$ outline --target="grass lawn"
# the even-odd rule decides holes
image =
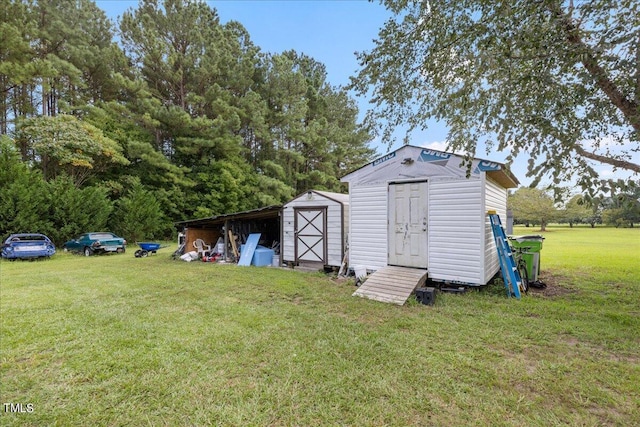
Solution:
[[[44,262],[0,262],[0,426],[84,425],[107,426],[179,426],[183,425],[292,426],[322,425],[395,426],[420,425],[553,426],[640,425],[640,229],[549,227],[542,252],[542,279],[550,283],[546,291],[531,292],[520,300],[508,299],[501,284],[460,295],[438,293],[435,306],[424,306],[412,301],[401,307],[353,297],[354,283],[297,271],[170,261],[171,247],[147,258],[134,258],[132,246],[126,254],[87,258],[61,253]],[[539,233],[534,229],[518,228],[514,234]]]

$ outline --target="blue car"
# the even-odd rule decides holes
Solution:
[[[19,234],[12,234],[3,242],[1,256],[9,260],[47,258],[55,254],[55,247],[51,240],[46,235],[35,233],[23,233]]]
[[[65,251],[71,251],[81,253],[86,256],[90,256],[96,254],[113,253],[124,253],[126,249],[126,240],[109,232],[91,232],[83,234],[77,238],[66,242],[63,246]]]

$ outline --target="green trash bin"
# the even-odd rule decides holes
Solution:
[[[508,236],[513,249],[520,250],[522,254],[522,258],[526,263],[529,282],[537,282],[540,269],[540,254],[544,238],[539,235],[527,235],[523,236]]]

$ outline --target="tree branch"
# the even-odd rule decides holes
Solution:
[[[576,153],[586,158],[597,161],[601,163],[608,164],[619,168],[633,171],[640,174],[640,165],[638,164],[627,161],[596,154],[588,151],[578,144],[574,145],[574,149]]]
[[[629,122],[636,132],[640,132],[640,109],[637,102],[626,97],[609,77],[606,72],[600,65],[590,46],[583,41],[579,34],[578,27],[573,23],[572,18],[561,10],[559,5],[555,5],[551,7],[551,11],[561,23],[568,42],[575,46],[580,54],[580,61],[594,79],[597,85],[607,96]]]

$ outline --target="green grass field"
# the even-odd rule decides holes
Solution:
[[[132,247],[126,254],[87,258],[61,253],[44,262],[0,262],[0,424],[4,426],[197,426],[206,425],[269,426],[313,425],[404,426],[410,425],[555,426],[640,425],[640,229],[549,227],[542,252],[542,278],[550,284],[545,291],[530,292],[519,301],[506,298],[504,287],[497,285],[460,295],[438,293],[435,306],[424,306],[412,301],[400,307],[353,297],[354,283],[297,271],[170,261],[171,247],[147,258],[134,258]],[[539,233],[534,229],[518,228],[516,234]]]

